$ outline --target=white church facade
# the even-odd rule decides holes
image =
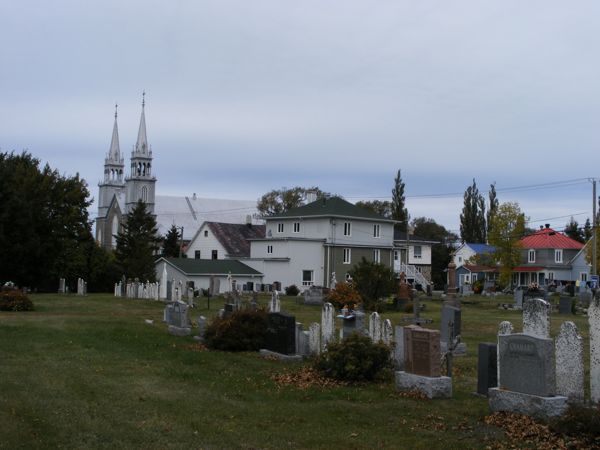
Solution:
[[[129,174],[125,177],[125,164],[120,149],[117,119],[117,113],[115,113],[111,144],[104,162],[104,178],[99,184],[98,211],[96,222],[96,240],[103,248],[110,249],[116,247],[116,235],[124,219],[139,200],[143,200],[148,210],[156,217],[159,235],[164,236],[173,224],[183,230],[183,241],[189,241],[205,221],[243,224],[257,213],[256,201],[204,198],[196,196],[158,196],[155,189],[157,180],[153,173],[153,154],[147,138],[145,111],[145,99],[143,99],[137,141],[131,154]]]

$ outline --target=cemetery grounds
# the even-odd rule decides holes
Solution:
[[[33,312],[0,312],[0,448],[141,448],[148,449],[187,448],[330,448],[446,448],[503,448],[510,445],[504,430],[484,423],[489,412],[487,399],[473,395],[477,385],[477,343],[495,342],[499,322],[509,319],[520,332],[522,320],[520,311],[497,309],[497,303],[513,303],[512,298],[471,297],[462,307],[463,342],[469,347],[467,356],[453,358],[453,398],[430,400],[396,391],[392,376],[377,384],[322,387],[293,382],[293,377],[277,376],[297,373],[302,364],[261,358],[257,353],[229,353],[209,351],[190,337],[169,336],[163,321],[163,302],[122,298],[101,294],[86,295],[31,295],[36,308]],[[298,304],[296,298],[281,296],[281,308],[307,327],[311,322],[320,322],[321,307]],[[564,320],[575,321],[585,341],[586,371],[589,367],[588,317],[552,315],[552,336]],[[222,307],[223,300],[212,299],[210,311],[204,298],[200,298],[190,317],[194,323],[200,314],[210,318]],[[426,300],[422,317],[435,319],[427,327],[440,329],[441,300]],[[381,313],[396,325],[408,314],[390,311]],[[260,297],[260,305],[267,305],[268,296]],[[533,448],[522,441],[523,448]]]

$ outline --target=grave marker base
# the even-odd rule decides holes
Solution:
[[[453,351],[452,354],[454,356],[466,356],[467,352],[467,347],[466,343],[462,342],[460,342]],[[440,349],[442,353],[443,353],[447,352],[447,348],[448,344],[445,342],[441,341],[440,344]]]
[[[189,336],[192,332],[191,328],[187,327],[182,328],[171,325],[170,326],[169,324],[168,329],[169,334],[176,336]]]
[[[452,378],[444,376],[440,377],[428,377],[414,374],[402,371],[397,371],[395,374],[395,380],[396,388],[401,391],[406,391],[415,390],[422,393],[431,399],[436,398],[452,398]]]
[[[526,415],[538,418],[546,419],[562,415],[567,408],[567,397],[562,396],[544,397],[505,390],[497,388],[490,388],[488,392],[490,412],[503,411],[507,411]]]
[[[259,353],[262,356],[270,357],[278,359],[284,361],[294,361],[301,362],[303,359],[302,355],[288,355],[275,352],[270,350],[264,349],[260,349]]]

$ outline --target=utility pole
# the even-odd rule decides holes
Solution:
[[[593,215],[592,226],[593,238],[592,236],[593,241],[592,262],[592,275],[597,275],[597,212],[596,207],[597,203],[596,184],[596,179],[592,179],[593,191]]]

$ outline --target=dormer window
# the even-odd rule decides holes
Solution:
[[[528,252],[528,263],[535,263],[535,260],[536,254],[535,250],[531,249]]]
[[[555,263],[562,263],[563,261],[563,250],[561,249],[555,249]]]

